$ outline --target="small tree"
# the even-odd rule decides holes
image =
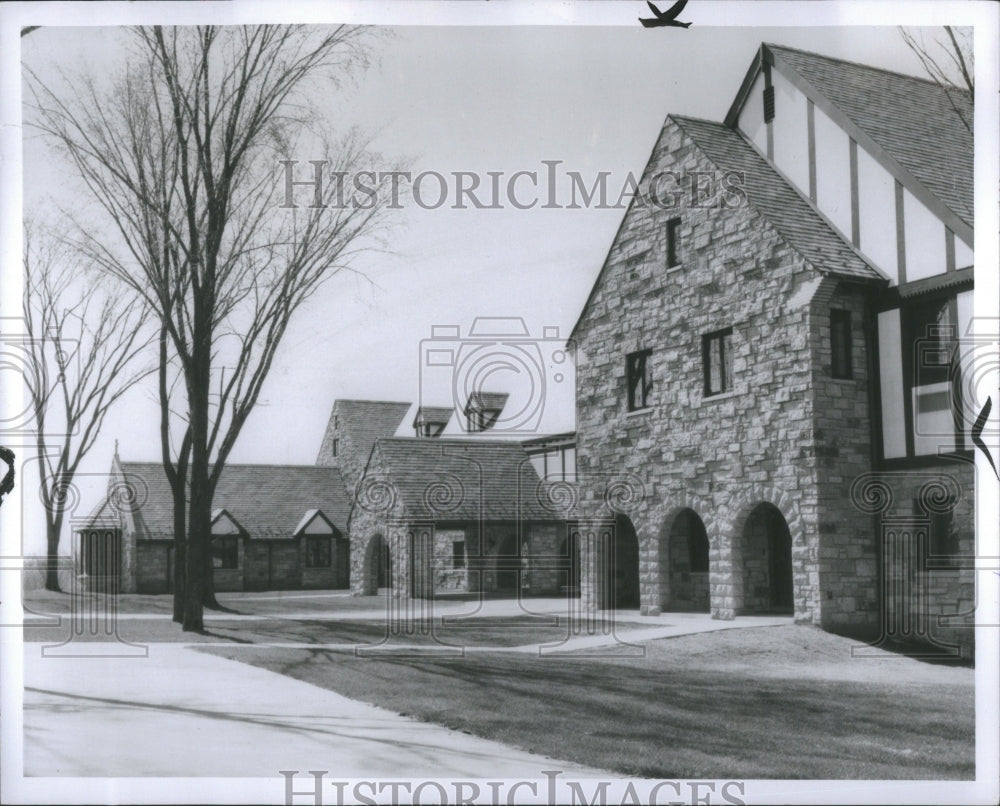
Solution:
[[[973,121],[968,104],[956,96],[956,91],[965,91],[974,94],[974,62],[973,33],[971,28],[957,28],[945,26],[931,34],[922,29],[908,29],[903,27],[899,29],[903,41],[918,58],[928,76],[944,90],[953,109],[971,134],[973,130]]]
[[[59,94],[31,75],[37,125],[62,147],[125,248],[118,249],[104,237],[83,235],[88,253],[109,273],[131,288],[155,313],[160,329],[161,441],[164,465],[175,493],[175,524],[186,506],[183,629],[202,630],[202,605],[211,599],[211,517],[213,494],[227,459],[257,399],[292,316],[326,279],[346,268],[376,228],[385,207],[384,194],[375,193],[341,204],[284,210],[284,160],[295,159],[295,144],[318,129],[304,90],[309,86],[325,99],[338,76],[366,60],[365,30],[344,26],[313,30],[300,26],[207,27],[134,29],[135,55],[111,92],[98,89],[94,80],[83,80]],[[372,167],[358,138],[350,135],[334,149],[327,145],[327,176],[352,176]],[[180,370],[185,437],[172,444],[170,434],[181,430],[169,412],[168,366],[174,357]],[[328,87],[311,80],[321,76],[330,79]],[[183,501],[184,476],[190,497]]]
[[[39,238],[30,226],[25,226],[23,310],[30,366],[25,376],[34,417],[41,500],[45,511],[47,540],[46,589],[60,591],[57,564],[63,521],[79,465],[94,445],[109,410],[127,391],[156,369],[152,362],[141,363],[140,354],[151,341],[145,330],[149,310],[134,298],[123,301],[114,292],[110,279],[80,269],[86,262],[66,248],[57,248],[51,238]]]

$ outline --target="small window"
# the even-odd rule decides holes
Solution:
[[[306,541],[306,567],[313,568],[321,568],[330,567],[331,563],[331,549],[330,538],[323,536],[307,536]]]
[[[417,434],[419,437],[432,438],[440,436],[444,428],[444,424],[435,422],[422,422],[417,428]]]
[[[851,314],[849,310],[835,310],[830,311],[831,362],[831,371],[832,377],[840,379],[849,379],[853,377],[852,366],[852,347]]]
[[[668,221],[666,225],[666,240],[667,268],[677,267],[680,263],[678,249],[679,245],[678,241],[681,218],[673,218]]]
[[[339,450],[339,440],[335,438],[332,443],[332,456],[337,458]]]
[[[628,410],[633,411],[648,408],[650,404],[649,399],[652,387],[650,362],[651,350],[644,350],[627,355]]]
[[[212,541],[212,547],[213,567],[217,569],[234,569],[238,568],[238,538],[234,536],[228,536],[224,537],[215,537]]]
[[[771,122],[775,116],[775,94],[773,85],[764,88],[763,96],[764,118],[764,122],[767,123]]]
[[[458,540],[452,542],[452,565],[453,569],[462,569],[466,567],[465,542],[464,540]]]
[[[706,397],[727,392],[732,389],[733,360],[732,351],[732,327],[727,329],[708,334],[703,337],[704,393]]]

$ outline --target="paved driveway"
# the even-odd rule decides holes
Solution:
[[[42,658],[39,644],[25,644],[24,694],[25,774],[33,776],[150,776],[277,777],[280,770],[329,770],[332,777],[410,778],[423,776],[465,778],[541,777],[540,770],[556,768],[583,778],[606,773],[546,758],[367,705],[291,678],[200,652],[178,644],[150,644],[148,658]]]

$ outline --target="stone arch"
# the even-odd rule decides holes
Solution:
[[[601,608],[631,609],[640,607],[639,540],[633,521],[626,515],[620,514],[615,517],[615,527],[610,536],[610,545],[601,546],[602,565],[599,604]]]
[[[363,586],[362,595],[378,595],[381,589],[393,587],[393,574],[392,555],[387,539],[380,533],[376,533],[369,538],[366,548],[363,577]]]
[[[768,502],[760,502],[750,510],[743,524],[733,555],[740,561],[735,564],[735,575],[741,578],[740,600],[736,602],[736,609],[743,613],[793,613],[795,604],[792,551],[792,536],[789,524],[778,507]]]
[[[672,517],[665,521],[660,535],[658,564],[660,608],[664,610],[708,612],[710,604],[710,543],[705,523],[692,507],[684,507],[675,512]]]

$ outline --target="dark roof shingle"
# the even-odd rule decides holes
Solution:
[[[367,459],[377,438],[391,436],[396,432],[410,408],[411,404],[398,402],[355,400],[341,400],[335,402],[335,411],[341,418],[341,427],[351,440],[354,451],[364,460]]]
[[[750,204],[807,260],[819,271],[857,279],[886,281],[884,277],[847,244],[796,190],[771,167],[767,162],[741,135],[724,124],[672,115],[672,119],[687,133],[703,153],[720,169],[740,172],[746,176],[742,187]]]
[[[308,510],[319,509],[342,533],[346,534],[349,504],[339,469],[328,467],[278,465],[234,465],[225,466],[219,481],[213,501],[213,510],[225,509],[248,533],[251,538],[290,538]],[[139,538],[173,538],[173,507],[171,491],[161,463],[121,462],[126,481],[136,488],[136,505],[133,509]]]
[[[554,520],[557,513],[541,505],[541,482],[531,462],[520,443],[512,441],[486,440],[390,438],[378,440],[369,467],[369,478],[391,485],[394,498],[402,504],[408,517],[444,520]],[[365,506],[363,484],[359,494],[359,506]],[[384,478],[372,475],[372,471],[384,474]]]
[[[963,119],[971,126],[973,118],[973,96],[966,90],[945,87],[928,80],[776,45],[766,44],[777,58],[787,63],[886,152],[969,226],[974,222],[973,187],[973,136]]]

